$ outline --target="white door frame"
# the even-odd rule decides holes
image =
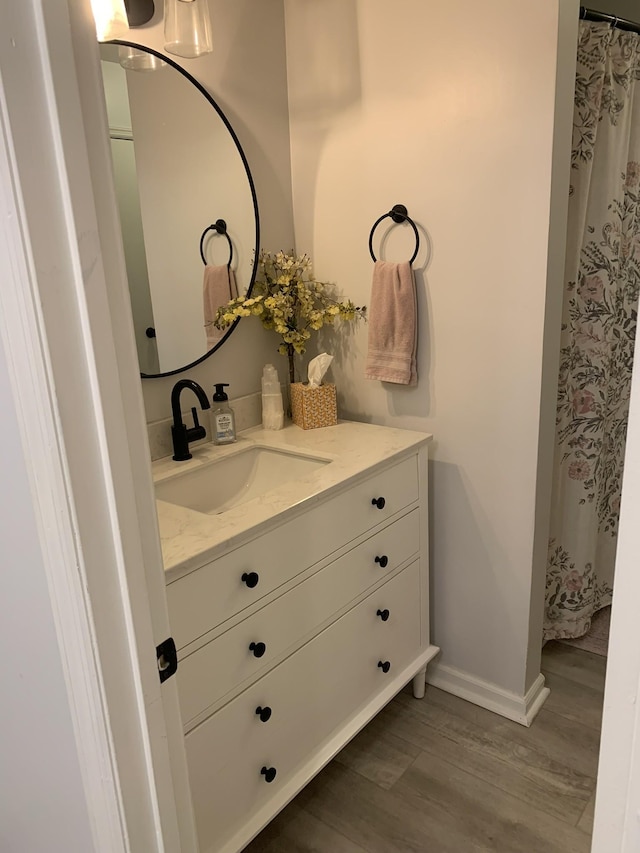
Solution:
[[[189,795],[182,732],[174,679],[160,686],[154,646],[168,635],[168,622],[144,414],[111,173],[103,92],[89,0],[18,0],[0,5],[0,271],[0,334],[6,354],[43,553],[96,851],[197,851]]]
[[[635,350],[616,563],[611,625],[609,644],[592,853],[637,853],[640,849],[640,651],[638,611],[640,607],[640,340]]]

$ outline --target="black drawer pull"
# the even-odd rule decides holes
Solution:
[[[385,610],[378,609],[376,615],[378,615],[381,619],[384,622],[388,621],[390,615],[390,611],[387,609],[383,609]]]
[[[380,497],[378,498],[373,498],[371,502],[373,506],[374,505],[380,510],[382,510],[385,506],[385,499],[384,497]]]
[[[388,673],[391,667],[391,663],[388,661],[379,661],[377,665],[385,674]]]
[[[259,716],[261,722],[266,723],[270,718],[272,714],[272,709],[268,706],[263,707],[259,706],[255,709],[255,714]]]
[[[386,568],[388,564],[389,560],[388,561],[388,556],[384,555],[380,556],[376,556],[375,558],[375,562],[379,564],[382,568]]]
[[[242,574],[241,579],[246,585],[249,588],[255,588],[259,581],[259,575],[255,572],[246,573],[246,572]]]
[[[277,774],[276,768],[272,767],[268,768],[264,765],[261,769],[260,773],[264,776],[267,783],[271,783],[275,778]]]
[[[265,655],[266,647],[265,643],[261,642],[257,643],[253,642],[249,644],[249,649],[257,659]]]

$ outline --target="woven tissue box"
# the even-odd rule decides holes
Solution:
[[[291,383],[291,398],[292,418],[294,423],[303,429],[311,429],[329,426],[337,424],[336,386],[332,383],[328,383],[315,387],[311,387],[306,383]]]

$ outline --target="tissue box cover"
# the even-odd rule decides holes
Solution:
[[[305,383],[291,383],[291,397],[292,419],[295,424],[304,429],[320,428],[337,424],[336,386],[332,383],[327,383],[314,388]]]

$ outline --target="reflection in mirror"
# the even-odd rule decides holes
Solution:
[[[126,45],[163,62],[150,62],[151,70],[125,70],[120,63],[118,43],[100,45],[114,171],[139,363],[143,378],[181,372],[207,357],[227,339],[233,327],[222,335],[206,324],[217,305],[252,288],[260,240],[256,195],[247,161],[230,124],[205,90],[172,60],[138,45]]]

